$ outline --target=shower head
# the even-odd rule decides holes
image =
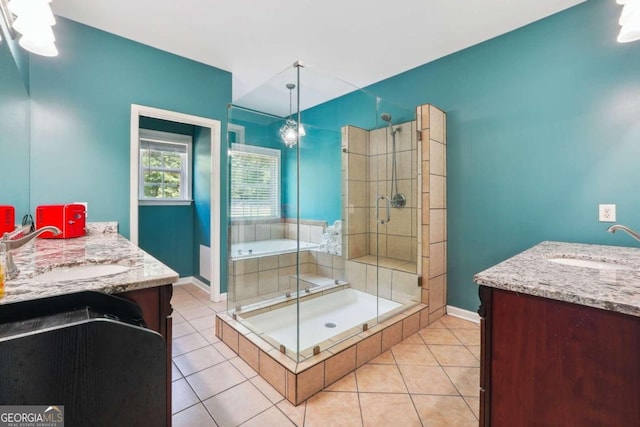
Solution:
[[[380,117],[383,121],[388,122],[390,125],[391,123],[391,114],[384,112],[386,113],[382,113]]]

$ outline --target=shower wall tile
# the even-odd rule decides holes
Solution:
[[[429,136],[430,134],[428,130],[426,131],[422,131],[421,142],[422,161],[428,161],[430,160],[429,156],[430,152],[430,141]]]
[[[310,226],[310,240],[308,240],[312,243],[318,243],[316,244],[322,243],[322,235],[323,237],[325,227],[317,226]]]
[[[285,235],[285,224],[283,223],[273,223],[275,224],[270,224],[270,239],[283,239]]]
[[[229,231],[232,244],[233,243],[238,243],[239,241],[239,226],[235,225],[231,225]]]
[[[346,280],[353,288],[361,290],[366,292],[366,269],[367,265],[361,263],[350,261],[345,261],[345,270]]]
[[[444,176],[445,174],[445,153],[444,144],[440,142],[432,141],[430,145],[430,155],[431,169],[430,173],[432,174]]]
[[[441,275],[430,279],[430,287],[429,289],[430,293],[429,297],[430,301],[430,313],[434,312],[440,309],[446,305],[445,281],[446,275]]]
[[[279,286],[279,279],[277,270],[268,270],[266,271],[262,271],[258,273],[258,294],[261,295],[277,291]]]
[[[444,241],[439,243],[432,243],[430,246],[430,272],[429,277],[432,278],[437,277],[444,274],[446,266],[445,263],[445,245]]]
[[[279,263],[279,267],[295,266],[297,258],[295,253],[286,253],[288,254],[284,254],[278,255]]]
[[[421,174],[422,182],[422,186],[423,192],[429,192],[430,188],[430,162],[428,161],[422,161],[422,176]]]
[[[368,252],[368,247],[367,243],[366,234],[358,234],[356,235],[349,235],[348,242],[348,255],[349,259],[360,257],[366,255]]]
[[[408,236],[388,236],[387,247],[387,252],[394,258],[411,261],[414,261],[415,259],[412,255],[412,247],[413,239]]]
[[[368,157],[369,166],[367,178],[365,178],[369,181],[375,181],[386,180],[388,177],[390,180],[390,175],[391,171],[389,163],[389,156],[385,154]]]
[[[444,113],[440,110],[430,105],[429,111],[430,117],[430,139],[443,143],[445,142],[445,133],[444,129],[445,125],[445,120]]]
[[[400,129],[400,132],[396,133],[396,145],[397,151],[406,151],[414,149],[415,145],[414,130],[415,122],[407,122],[396,125],[394,125],[394,129]],[[391,147],[390,145],[388,152],[392,151]],[[392,145],[392,141],[388,142]]]
[[[244,224],[239,226],[238,239],[239,242],[250,242],[256,240],[256,228],[254,224]]]
[[[255,227],[255,241],[270,240],[271,238],[271,224],[256,224]]]
[[[391,221],[387,225],[387,233],[391,235],[411,236],[412,232],[412,209],[408,208],[391,208]]]
[[[427,224],[428,226],[430,219],[430,212],[429,214],[430,208],[430,193],[426,192],[423,192],[422,197],[422,223],[423,225]],[[428,239],[427,241],[424,242],[428,242]]]
[[[413,157],[412,155],[413,151],[403,151],[396,154],[397,169],[396,171],[398,179],[412,179],[412,171]],[[391,165],[389,165],[389,173],[391,173]]]
[[[362,155],[354,154],[350,153],[348,157],[348,170],[349,179],[365,181],[367,178],[367,157]]]
[[[423,105],[417,108],[421,109],[420,110],[420,118],[422,129],[429,129],[430,122],[429,105]]]
[[[446,209],[445,196],[445,177],[431,174],[430,179],[430,209]]]
[[[387,128],[382,128],[369,132],[369,155],[373,156],[387,153]]]
[[[367,207],[369,204],[368,190],[369,184],[365,181],[361,181],[350,180],[348,183],[348,207]]]
[[[335,255],[331,255],[332,261],[332,268],[334,269],[343,270],[344,268],[344,258],[341,256]]]
[[[365,155],[367,154],[368,136],[368,132],[362,129],[351,126],[346,127],[347,131],[347,147],[348,152],[356,154]]]
[[[443,242],[446,238],[446,210],[442,209],[430,209],[430,231],[429,238],[431,243]]]
[[[295,223],[288,223],[284,225],[286,225],[285,234],[285,238],[288,239],[292,239],[294,240],[298,238],[297,224]]]
[[[359,208],[351,207],[347,209],[350,220],[347,227],[347,234],[351,235],[356,234],[361,234],[367,232],[367,222],[369,210],[368,208]]]

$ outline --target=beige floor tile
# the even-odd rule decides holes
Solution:
[[[188,376],[196,372],[225,361],[226,360],[212,345],[207,345],[207,346],[184,354],[173,358],[174,362],[184,376]]]
[[[419,415],[424,425],[431,427],[477,427],[478,421],[462,397],[452,396],[413,395],[411,396]]]
[[[412,426],[421,426],[420,420],[409,395],[405,394],[367,393],[360,393],[359,399],[363,422],[364,427],[397,426],[409,427]]]
[[[284,400],[275,405],[297,426],[303,427],[304,423],[306,410],[306,402],[303,403],[297,406],[295,406],[288,401]]]
[[[443,324],[441,319],[439,319],[429,324],[426,328],[427,329],[435,329],[446,328],[445,324],[444,323]]]
[[[179,369],[176,367],[175,363],[172,362],[172,381],[175,381],[179,379],[183,378],[183,376]]]
[[[172,320],[172,324],[175,326],[177,324],[181,323],[186,322],[186,321],[182,315],[175,311],[173,311],[173,312],[171,315]]]
[[[172,416],[172,427],[192,427],[196,426],[201,427],[217,427],[210,415],[201,403],[199,403]]]
[[[172,353],[173,357],[210,345],[202,335],[196,332],[191,334],[180,337],[172,340]]]
[[[221,341],[213,345],[225,358],[230,359],[237,357],[237,354],[223,342]]]
[[[201,400],[204,400],[219,393],[240,383],[246,381],[246,378],[232,365],[227,361],[198,372],[185,378],[189,383]]]
[[[185,321],[177,324],[174,324],[172,328],[172,338],[175,339],[192,333],[196,332],[196,329],[189,323]]]
[[[464,346],[436,345],[428,345],[431,351],[441,366],[460,366],[479,367],[479,360]]]
[[[408,337],[402,341],[400,342],[403,344],[424,344],[424,342],[420,336],[419,334],[415,333]]]
[[[248,381],[244,382],[214,396],[204,401],[203,403],[219,427],[235,427],[252,418],[269,408],[273,404],[254,386]]]
[[[479,329],[479,324],[469,321],[455,317],[446,315],[440,319],[444,325],[450,329]]]
[[[463,397],[466,402],[471,409],[475,416],[478,420],[480,416],[479,411],[479,405],[480,405],[479,401],[479,397],[472,397],[467,396]]]
[[[294,426],[295,424],[290,420],[276,407],[271,407],[271,408],[259,414],[245,423],[243,423],[241,427],[260,427],[275,426],[279,427]]]
[[[355,371],[358,390],[360,392],[405,393],[407,391],[397,366],[393,365],[384,365],[366,364]]]
[[[173,309],[181,314],[186,318],[184,314],[191,311],[200,309],[204,308],[208,308],[202,302],[195,298],[191,297],[187,299],[181,299],[176,301],[172,301],[172,305]]]
[[[437,366],[438,363],[429,349],[425,344],[420,345],[412,344],[404,344],[400,343],[392,347],[391,350],[398,365],[420,365]]]
[[[461,396],[479,397],[480,368],[468,367],[445,367],[444,369],[447,374],[459,392]]]
[[[228,361],[233,364],[243,375],[249,379],[253,378],[259,374],[255,370],[238,356],[234,357]]]
[[[457,391],[450,379],[442,368],[438,366],[414,366],[408,365],[399,367],[409,392],[410,393],[448,395],[458,395]]]
[[[357,391],[356,379],[354,371],[330,385],[323,390],[328,391],[339,391],[346,392],[348,391],[353,392]]]
[[[463,344],[468,345],[473,345],[477,346],[480,345],[480,329],[452,329],[451,331]]]
[[[211,314],[208,314],[202,317],[195,318],[188,321],[195,329],[199,331],[207,329],[215,328],[215,313],[211,311]]]
[[[214,344],[218,343],[221,341],[215,334],[215,328],[211,328],[207,329],[204,329],[199,331],[200,333],[209,343]]]
[[[210,308],[199,302],[198,301],[199,306],[185,310],[176,309],[187,321],[189,321],[205,316],[215,316],[214,311]]]
[[[336,392],[320,392],[309,399],[306,404],[306,412],[304,426],[309,427],[343,426],[347,427],[362,426],[362,421],[358,397],[358,393]]]
[[[263,378],[257,375],[250,379],[251,383],[259,390],[274,404],[279,402],[285,398],[272,386]]]
[[[467,346],[468,350],[479,360],[480,360],[481,354],[481,346],[479,345],[477,346]]]
[[[195,404],[200,402],[200,401],[185,379],[181,379],[172,383],[172,414],[179,412]]]
[[[462,345],[462,343],[449,329],[443,328],[436,328],[432,329],[426,328],[418,332],[427,344],[433,344],[456,345]]]
[[[391,351],[392,350],[387,350],[380,355],[368,362],[368,363],[377,364],[395,364],[396,362]]]

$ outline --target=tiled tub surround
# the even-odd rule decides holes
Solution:
[[[283,219],[259,220],[233,220],[229,230],[231,243],[238,243],[269,240],[280,239],[291,239],[296,240],[298,236],[298,226],[295,218],[281,218]],[[327,225],[326,221],[322,221],[301,219],[299,228],[300,230],[300,240],[318,244],[322,243],[322,235]]]
[[[500,289],[613,311],[634,316],[640,316],[640,248],[632,248],[545,241],[474,276],[474,281],[478,284]],[[610,262],[633,268],[629,270],[605,270],[565,265],[552,262],[548,258],[575,258]]]
[[[169,284],[178,281],[178,274],[167,267],[120,235],[108,232],[109,233],[98,233],[71,239],[37,239],[12,252],[14,260],[20,272],[17,278],[5,281],[6,295],[0,301],[0,305],[4,304],[84,291],[95,291],[110,294],[114,294]],[[116,274],[69,281],[39,281],[36,275],[61,267],[97,264],[115,264],[129,267],[126,271]]]
[[[225,313],[218,313],[216,321],[216,336],[226,344],[292,404],[297,405],[323,389],[381,354],[427,325],[429,313],[425,305],[420,304],[415,306],[329,348],[300,362],[295,361]]]
[[[297,256],[295,252],[285,253],[285,254],[261,256],[229,261],[228,298],[231,307],[243,306],[263,302],[276,298],[297,290],[296,267]],[[301,281],[301,288],[312,287],[317,284],[318,279],[313,279],[314,276],[340,281],[344,280],[344,263],[342,257],[312,250],[304,250],[299,253]]]

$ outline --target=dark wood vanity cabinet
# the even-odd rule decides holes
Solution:
[[[609,426],[640,426],[640,318],[611,311],[493,288],[480,286],[481,348],[480,404],[480,426]]]
[[[160,333],[165,339],[166,347],[166,374],[167,382],[166,386],[167,398],[167,426],[171,426],[171,397],[172,371],[171,367],[172,359],[172,320],[171,316],[172,312],[171,301],[173,286],[170,284],[161,286],[130,291],[119,294],[117,295],[135,302],[141,307],[144,320],[148,328]]]

